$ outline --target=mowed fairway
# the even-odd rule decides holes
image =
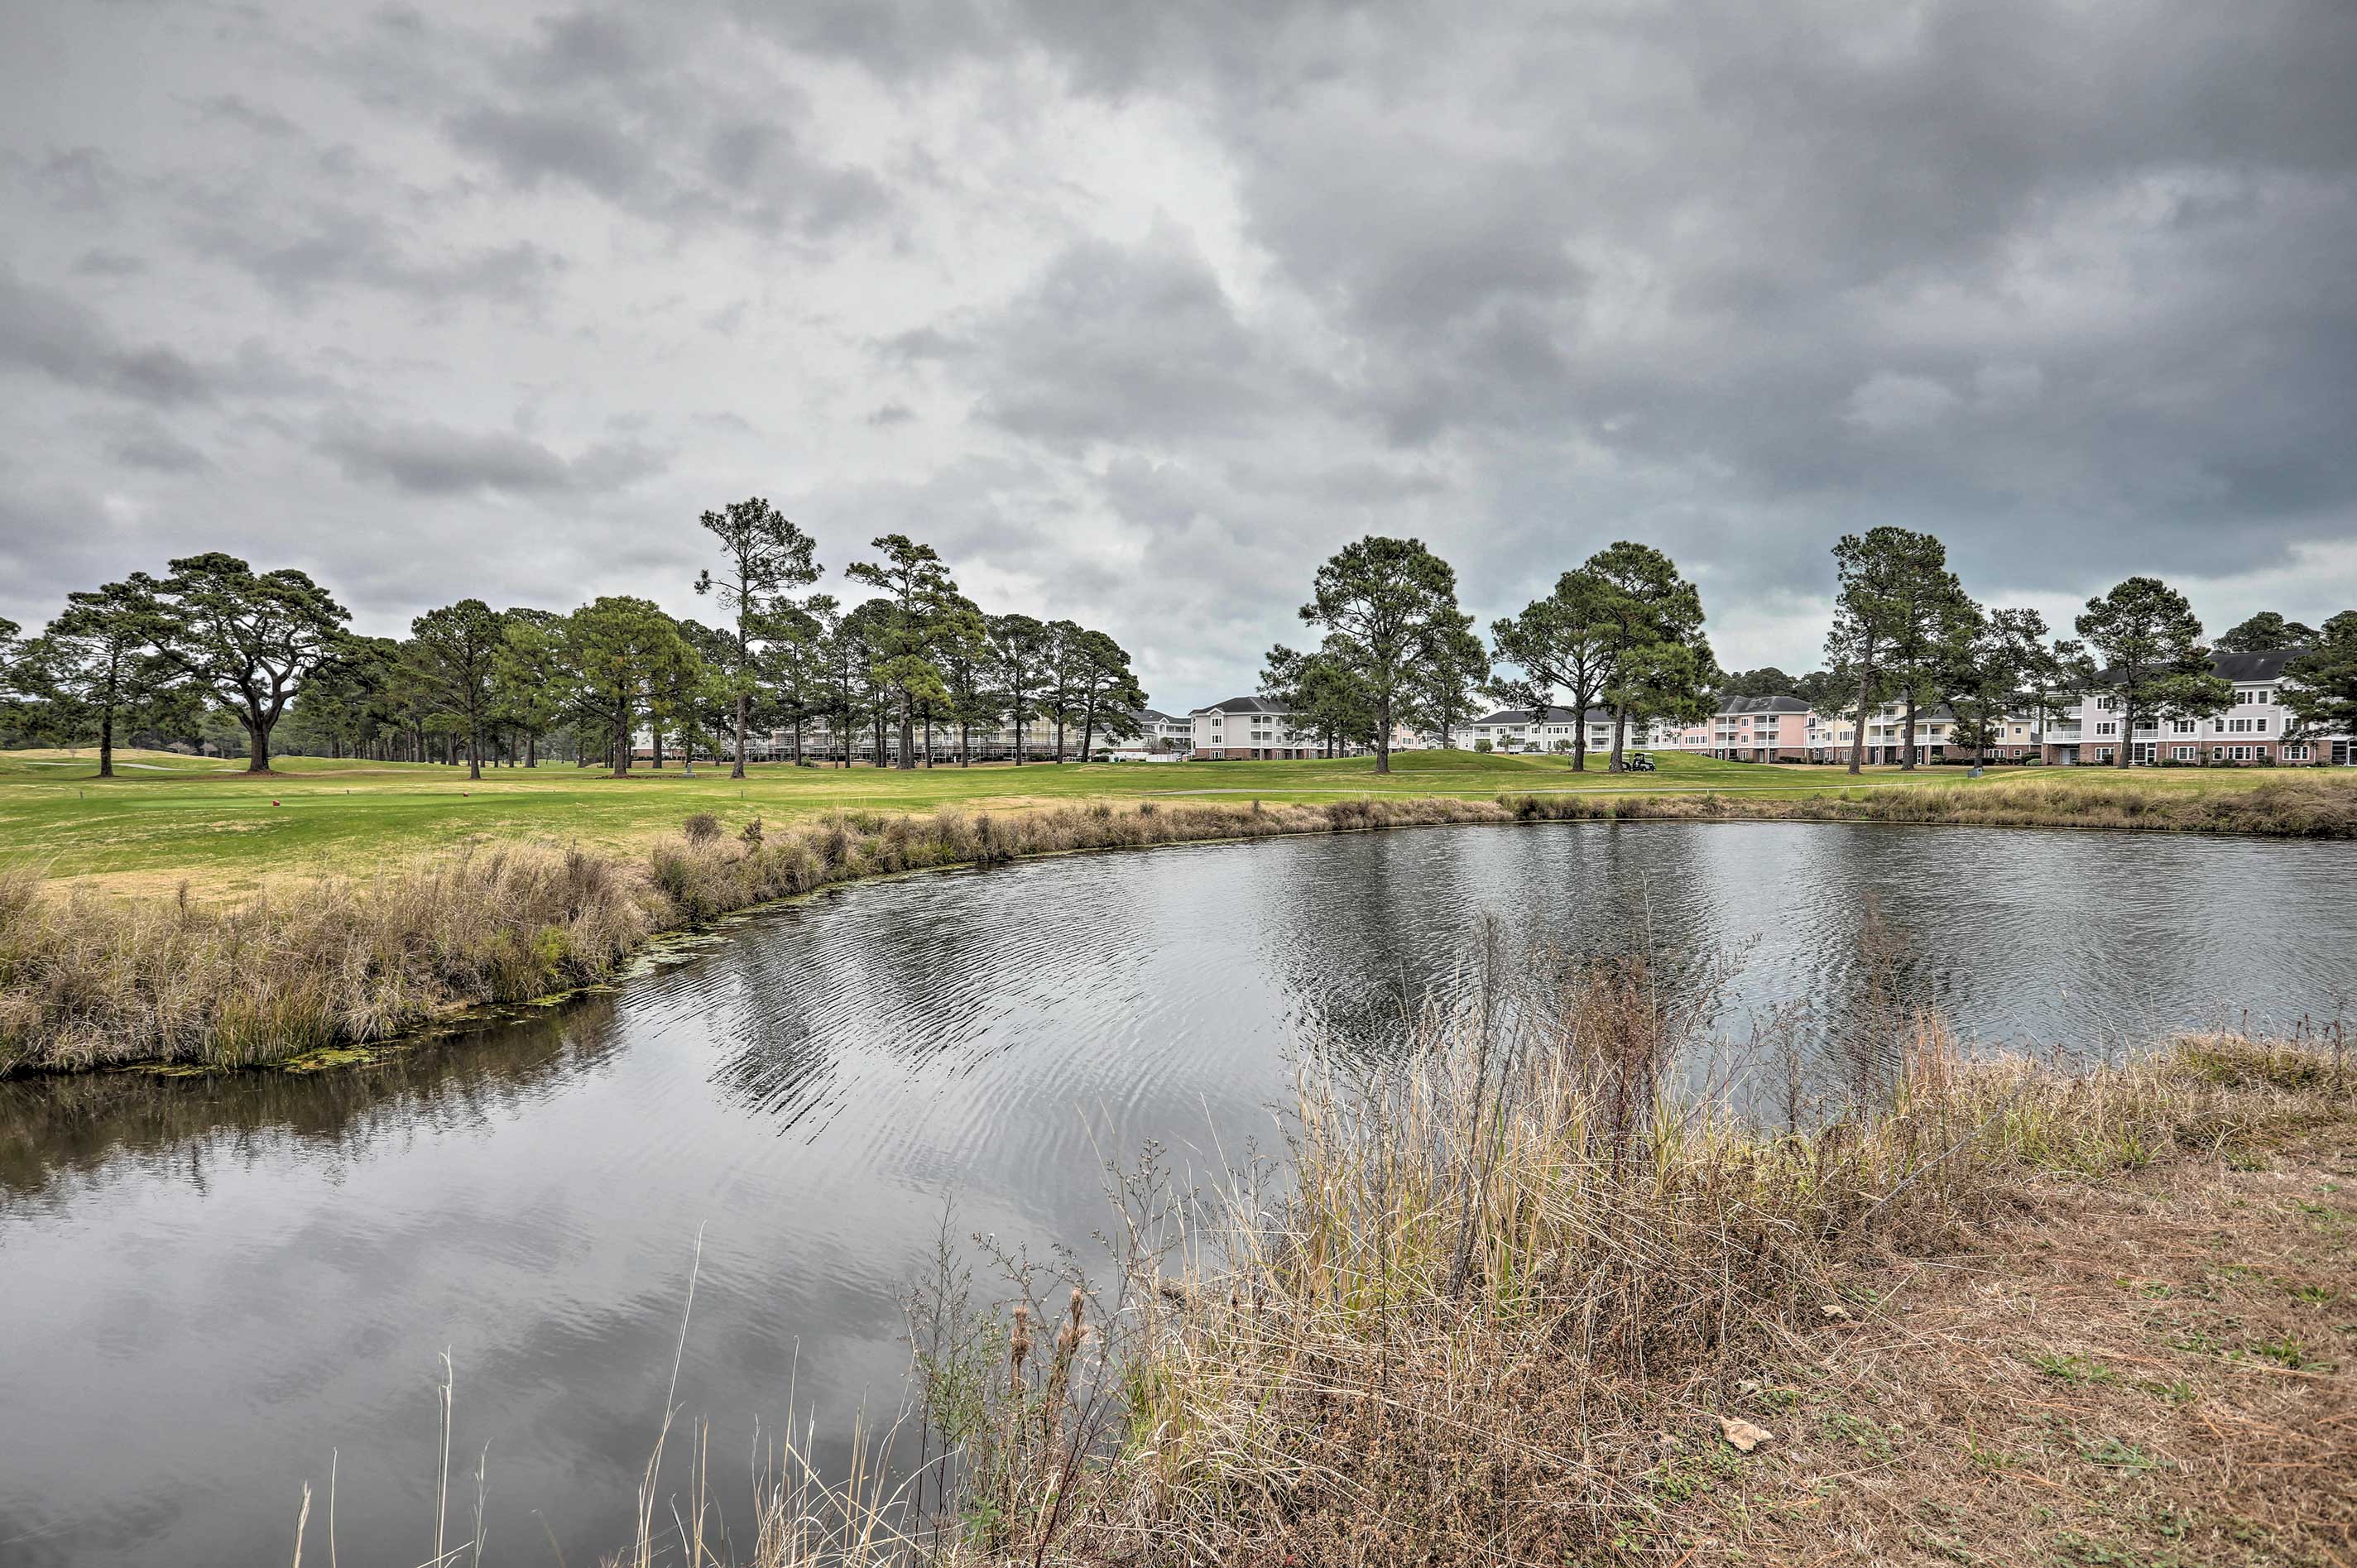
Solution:
[[[1964,782],[1963,768],[1873,769],[1854,780],[1840,768],[1752,765],[1663,753],[1654,774],[1574,773],[1567,758],[1422,751],[1395,755],[1391,775],[1376,777],[1371,760],[944,767],[913,771],[756,765],[744,781],[730,780],[724,767],[637,768],[624,780],[566,764],[489,770],[479,783],[451,767],[280,757],[274,776],[248,777],[238,763],[138,751],[118,753],[118,778],[99,781],[89,752],[0,752],[0,865],[32,865],[44,876],[126,894],[168,891],[185,879],[197,897],[244,893],[287,875],[371,871],[444,850],[518,840],[624,850],[676,829],[685,815],[710,810],[734,830],[751,816],[777,825],[849,810],[924,813],[942,805],[996,811],[1091,799],[1325,800],[1364,795],[1490,797],[1520,792],[1689,792],[1787,796]],[[2126,778],[2088,768],[2069,776],[2089,789],[2186,789],[2251,785],[2252,770],[2138,770]],[[2025,770],[1991,770],[1990,781]]]

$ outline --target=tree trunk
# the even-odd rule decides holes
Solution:
[[[971,720],[962,719],[959,727],[959,765],[962,768],[971,767]]]
[[[1857,719],[1854,727],[1853,744],[1847,771],[1854,776],[1860,773],[1868,725],[1868,704],[1873,686],[1875,672],[1870,651],[1862,666]]]
[[[480,759],[481,748],[479,726],[470,725],[468,750],[468,758],[470,780],[479,781],[481,777]]]
[[[1024,763],[1025,740],[1026,733],[1022,718],[1018,714],[1014,721],[1014,765],[1019,767]]]
[[[270,771],[270,757],[268,744],[268,730],[257,721],[245,721],[249,736],[249,773],[266,773]]]
[[[1901,772],[1910,772],[1916,769],[1917,699],[1914,688],[1910,686],[1907,693],[1906,706],[1903,727]]]
[[[1064,761],[1065,745],[1065,716],[1060,710],[1056,716],[1054,728],[1055,737],[1054,756],[1053,760],[1055,764],[1060,765]]]
[[[1078,759],[1084,763],[1090,760],[1095,714],[1092,707],[1084,713],[1082,743]]]
[[[2117,769],[2129,768],[2135,725],[2135,713],[2133,698],[2126,693],[2125,684],[2120,707],[2121,715],[2119,742],[2115,749],[2114,765]]]
[[[1629,709],[1623,703],[1613,708],[1614,725],[1612,743],[1608,763],[1608,772],[1616,774],[1625,770],[1624,747]]]
[[[1576,711],[1572,753],[1574,772],[1584,772],[1587,749],[1585,714],[1585,703],[1575,703]],[[1442,743],[1447,744],[1445,729]]]
[[[740,691],[737,695],[735,709],[736,733],[736,749],[730,777],[733,780],[746,778],[745,763],[748,700],[747,693]]]

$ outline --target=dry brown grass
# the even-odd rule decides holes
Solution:
[[[327,1044],[382,1038],[406,1025],[467,1003],[519,1000],[607,973],[647,937],[651,922],[622,866],[587,854],[526,849],[475,854],[371,881],[325,880],[292,896],[221,908],[181,899],[124,906],[79,895],[51,900],[28,872],[0,875],[0,1073],[23,1067],[70,1071],[141,1060],[238,1066],[271,1061]]]
[[[1680,1442],[1646,1473],[1649,1541],[1696,1563],[1921,1563],[2166,1565],[2330,1564],[2357,1555],[2357,1138],[2346,1122],[2226,1160],[2196,1156],[2105,1179],[2039,1183],[2017,1212],[1957,1251],[1929,1256],[1879,1250],[1841,1277],[1853,1320],[1803,1326],[1773,1340],[1748,1389],[1727,1391],[1727,1404],[1783,1434],[1752,1459],[1738,1459],[1717,1437],[1698,1401],[1663,1412]]]
[[[1854,1063],[1814,1130],[1776,1135],[1727,1112],[1724,1100],[1669,1092],[1668,1066],[1688,1057],[1700,1012],[1669,1003],[1634,960],[1506,994],[1468,1016],[1428,1019],[1417,1064],[1364,1093],[1305,1083],[1288,1168],[1272,1189],[1245,1185],[1206,1217],[1175,1222],[1133,1183],[1119,1284],[1090,1393],[1049,1395],[1019,1376],[1006,1390],[972,1362],[1006,1346],[968,1327],[947,1337],[969,1355],[920,1358],[921,1407],[960,1412],[958,1437],[983,1455],[982,1507],[971,1497],[951,1552],[1043,1562],[1342,1563],[1893,1561],[1907,1558],[1917,1491],[1883,1425],[1889,1418],[1968,1455],[1962,1434],[1901,1400],[1920,1393],[1904,1361],[1801,1373],[1803,1359],[1879,1343],[1969,1383],[1988,1348],[1941,1342],[1887,1312],[1887,1271],[2023,1245],[2056,1193],[2135,1173],[2179,1172],[2351,1125],[2350,1081],[2313,1052],[2215,1037],[2177,1044],[2141,1065],[2074,1073],[2017,1060],[1964,1062],[1937,1027],[1918,1021],[1887,1053]],[[2130,1427],[2080,1423],[2046,1444],[2053,1462],[2135,1470],[2157,1498],[2172,1484]],[[2288,1561],[2322,1560],[2348,1514],[2328,1486],[2313,1508],[2272,1501],[2254,1520]],[[2167,1563],[2069,1553],[2102,1539],[2050,1512],[2045,1537],[1980,1533],[1986,1561]],[[2323,1398],[2245,1417],[2304,1423],[2287,1464],[2346,1452]],[[1780,1434],[1747,1457],[1718,1433],[1718,1417],[1742,1417]],[[2236,1366],[2232,1374],[2307,1383],[2339,1372]],[[2347,1291],[2346,1260],[2309,1269],[2322,1292]],[[2061,1413],[2051,1398],[2007,1409],[2025,1423]],[[2294,1355],[2330,1355],[2316,1326]]]
[[[2289,773],[2238,789],[2170,789],[2169,776],[2142,770],[2126,779],[2073,777],[2074,769],[2050,776],[1977,783],[1858,790],[1855,795],[1783,796],[1703,793],[1610,796],[1536,795],[1499,797],[1499,803],[1523,820],[1768,820],[2003,826],[2063,826],[2290,837],[2357,838],[2357,781],[2345,771]]]
[[[536,846],[477,850],[366,878],[330,877],[232,904],[206,904],[186,895],[127,903],[77,890],[54,897],[31,870],[0,871],[0,1070],[77,1070],[145,1061],[234,1067],[268,1063],[330,1044],[374,1041],[464,1006],[530,998],[607,978],[653,933],[862,877],[1072,851],[1420,824],[1512,820],[1495,805],[1442,799],[1282,806],[1078,805],[999,816],[946,808],[928,817],[847,812],[779,833],[723,833],[716,820],[699,813],[690,832],[655,842],[640,859]]]

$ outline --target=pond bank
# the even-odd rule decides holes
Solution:
[[[2345,1487],[2357,1223],[2357,1086],[2341,1055],[2229,1036],[2182,1037],[2136,1066],[2072,1073],[2019,1060],[1966,1065],[1931,1026],[1902,1043],[1901,1067],[1811,1132],[1763,1129],[1670,1103],[1656,1092],[1668,1047],[1641,972],[1591,973],[1549,1028],[1494,1041],[1470,1024],[1435,1027],[1413,1070],[1370,1109],[1306,1089],[1288,1190],[1193,1217],[1201,1251],[1171,1247],[1152,1189],[1127,1189],[1115,1285],[1072,1295],[1077,1340],[1059,1333],[1060,1298],[1012,1317],[948,1306],[920,1323],[920,1405],[972,1459],[963,1495],[951,1498],[952,1561],[1734,1563],[1766,1562],[2319,1563],[2346,1560],[2357,1509]],[[909,1526],[926,1551],[940,1547],[931,1519]]]
[[[156,1065],[217,1069],[283,1064],[334,1065],[338,1047],[369,1045],[476,1006],[524,1003],[608,981],[654,937],[756,906],[877,876],[1079,851],[1432,825],[1540,821],[1750,820],[2095,827],[2288,837],[2357,837],[2357,780],[2271,779],[2245,790],[2193,792],[2041,780],[1789,800],[1720,794],[1507,795],[1494,800],[1357,798],[1319,805],[1087,804],[991,815],[946,808],[923,817],[853,812],[764,837],[758,818],[729,825],[699,818],[700,836],[660,841],[640,858],[525,844],[477,850],[367,879],[333,877],[225,908],[180,898],[124,904],[80,894],[52,898],[30,872],[0,873],[0,1074]]]

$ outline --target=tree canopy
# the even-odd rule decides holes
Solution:
[[[411,640],[403,647],[404,663],[436,703],[431,717],[467,738],[467,757],[470,779],[481,778],[482,731],[493,706],[498,663],[508,639],[504,619],[479,599],[468,598],[419,616],[413,621]]]
[[[1541,715],[1552,705],[1556,690],[1565,692],[1570,709],[1584,721],[1574,725],[1571,762],[1575,771],[1585,770],[1587,739],[1585,715],[1614,682],[1620,661],[1646,639],[1631,639],[1631,631],[1643,625],[1643,614],[1605,566],[1609,551],[1560,575],[1548,596],[1531,602],[1519,615],[1493,621],[1491,631],[1497,660],[1520,667],[1523,675],[1499,682],[1499,694]]]
[[[1834,548],[1837,580],[1835,619],[1824,646],[1828,660],[1847,674],[1856,693],[1856,719],[1848,768],[1859,772],[1874,714],[1903,678],[1911,678],[1908,748],[1911,764],[1913,709],[1942,641],[1936,629],[1948,623],[1941,612],[1953,607],[1949,589],[1955,580],[1946,568],[1944,546],[1932,535],[1883,524],[1858,535],[1844,535]]]
[[[2210,649],[2202,643],[2202,626],[2184,596],[2158,578],[2138,575],[2126,579],[2104,595],[2091,599],[2074,627],[2103,663],[2098,688],[2117,703],[2119,732],[2112,760],[2123,769],[2132,762],[2135,732],[2140,720],[2192,719],[2217,713],[2233,703],[2232,684],[2212,673]]]
[[[2287,618],[2276,611],[2263,611],[2255,615],[2219,637],[2214,647],[2222,652],[2263,652],[2311,647],[2319,639],[2317,628]]]
[[[2282,701],[2304,729],[2357,736],[2357,609],[2339,612],[2327,620],[2309,650],[2290,661],[2286,667]]]
[[[1441,638],[1461,623],[1453,569],[1418,541],[1370,535],[1349,545],[1320,566],[1314,580],[1312,599],[1299,610],[1302,621],[1328,631],[1325,654],[1340,661],[1361,688],[1374,722],[1375,772],[1389,773],[1393,728],[1411,708],[1419,668]]]
[[[156,653],[167,668],[206,692],[240,723],[249,742],[249,772],[268,772],[271,733],[307,677],[339,649],[350,613],[301,570],[281,569],[258,574],[243,560],[218,552],[170,561],[170,576],[156,586],[153,596],[158,607]]]
[[[815,542],[761,497],[754,497],[701,515],[700,524],[718,540],[725,561],[721,575],[706,568],[699,573],[694,588],[699,595],[714,595],[732,618],[733,645],[721,661],[733,707],[736,743],[731,777],[743,779],[749,708],[759,692],[756,645],[797,631],[805,624],[793,615],[792,593],[817,583],[823,572],[814,558]]]

